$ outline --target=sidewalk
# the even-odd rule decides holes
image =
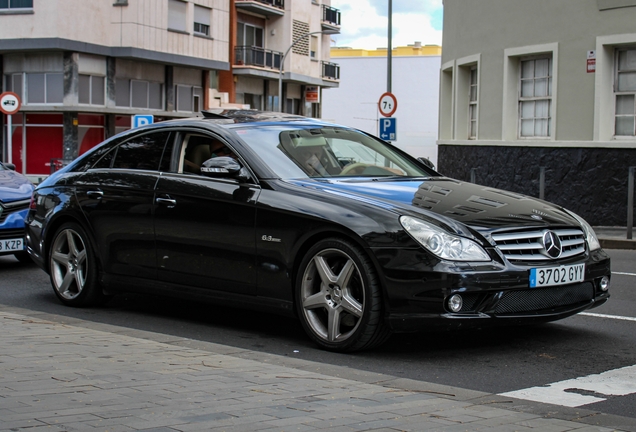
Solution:
[[[267,354],[209,343],[1,306],[0,371],[0,431],[27,431],[205,431],[213,430],[244,431],[359,431],[363,430],[404,431],[589,431],[636,430],[636,422],[631,419],[589,411],[514,400],[484,393]]]
[[[633,230],[633,239],[627,240],[627,227],[593,227],[601,245],[605,249],[627,249],[636,250],[636,229]]]

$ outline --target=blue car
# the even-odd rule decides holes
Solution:
[[[30,201],[34,187],[27,177],[15,171],[15,165],[4,163],[0,163],[0,255],[13,255],[21,262],[30,262],[30,258],[26,252],[25,231],[24,220],[28,212]]]

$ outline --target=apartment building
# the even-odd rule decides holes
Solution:
[[[330,35],[340,31],[340,11],[330,6],[330,0],[232,0],[233,5],[230,20],[231,33],[236,36],[230,41],[233,54],[231,72],[221,74],[220,85],[221,90],[233,96],[232,102],[249,105],[253,108],[319,117],[321,113],[321,94],[323,88],[338,87],[340,66],[330,61]],[[279,86],[283,96],[279,101]]]
[[[440,91],[438,158],[440,171],[449,176],[468,180],[472,175],[477,183],[540,197],[542,184],[545,198],[577,212],[596,225],[625,226],[629,167],[636,165],[636,18],[636,0],[479,0],[468,2],[461,0],[444,0],[444,23]]]
[[[19,171],[36,178],[51,173],[51,163],[75,158],[113,134],[130,128],[132,116],[140,114],[154,115],[154,121],[195,116],[203,109],[222,106],[272,108],[278,101],[278,68],[285,50],[295,41],[292,53],[286,56],[282,80],[287,111],[320,114],[319,96],[321,87],[338,85],[331,69],[338,67],[329,63],[329,40],[322,31],[339,29],[339,11],[311,1],[293,0],[0,0],[0,60],[2,92],[15,92],[21,100],[21,111],[11,116],[11,153],[8,152],[8,116],[3,115],[3,160],[13,162]],[[304,95],[308,88],[312,90],[310,99]]]

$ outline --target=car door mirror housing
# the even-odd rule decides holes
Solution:
[[[233,178],[239,175],[242,167],[236,160],[231,157],[226,156],[222,156],[209,159],[204,162],[203,163],[200,169],[202,175],[210,177],[223,178],[231,177]]]

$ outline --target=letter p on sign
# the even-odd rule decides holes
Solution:
[[[134,115],[132,119],[132,128],[136,128],[147,125],[152,124],[154,121],[154,116],[152,115]]]

